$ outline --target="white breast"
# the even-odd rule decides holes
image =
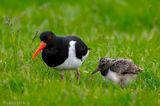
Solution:
[[[118,74],[117,73],[112,71],[109,69],[106,77],[115,82],[118,83],[120,79]]]
[[[60,65],[54,68],[61,69],[76,69],[81,66],[83,62],[87,57],[89,53],[89,50],[86,55],[82,57],[82,60],[78,59],[76,56],[76,52],[75,47],[76,41],[70,41],[69,44],[70,45],[69,50],[68,58],[64,61],[65,62]]]

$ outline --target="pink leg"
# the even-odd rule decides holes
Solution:
[[[63,69],[60,73],[60,76],[61,80],[64,80],[64,73]]]
[[[76,76],[79,81],[80,78],[80,72],[78,68],[76,71]]]

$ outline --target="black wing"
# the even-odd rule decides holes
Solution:
[[[89,49],[88,48],[82,41],[80,43],[78,40],[75,46],[76,50],[76,57],[80,59],[82,59],[82,56],[85,56],[87,53]]]
[[[79,38],[75,36],[67,36],[67,40],[68,39],[71,41],[72,40],[76,41],[75,50],[76,48],[76,57],[80,59],[82,59],[82,56],[85,56],[90,48],[88,48],[86,44]]]

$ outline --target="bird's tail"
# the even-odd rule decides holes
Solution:
[[[88,48],[88,50],[93,50],[90,48]]]

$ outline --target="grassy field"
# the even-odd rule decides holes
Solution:
[[[145,106],[160,106],[160,29],[160,0],[81,0],[78,3],[74,0],[56,0],[52,1],[38,0],[37,1],[21,0],[1,0],[0,7],[0,84],[0,106],[10,106],[16,105],[21,106],[54,106],[58,105],[67,106],[73,105],[74,106],[100,106]],[[34,42],[31,41],[36,32],[41,32],[46,30],[50,30],[59,35],[64,35],[71,34],[76,35],[83,39],[92,50],[88,58],[81,68],[81,79],[77,82],[73,71],[66,72],[64,81],[61,82],[58,71],[48,67],[42,60],[40,54],[33,62],[31,57],[39,43],[39,38],[36,38]],[[145,70],[139,75],[137,80],[125,88],[123,89],[109,81],[106,82],[99,73],[89,77],[90,73],[95,69],[98,63],[98,59],[102,57],[108,57],[115,58],[120,57],[132,59],[135,63]]]

